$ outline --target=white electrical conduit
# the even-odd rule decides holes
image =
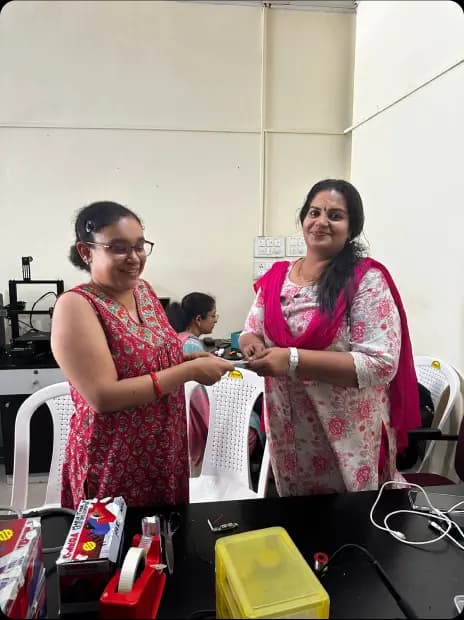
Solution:
[[[351,132],[372,119],[373,118],[381,114],[388,109],[400,102],[429,84],[440,77],[464,63],[464,59],[461,59],[434,76],[395,100],[394,101],[378,110],[374,113],[368,116],[362,120],[345,129],[343,133],[346,134]]]
[[[265,234],[266,228],[265,190],[266,186],[266,132],[265,128],[266,118],[266,80],[267,66],[266,62],[267,58],[267,17],[268,7],[265,3],[261,10],[261,71],[260,94],[260,166],[259,170],[260,180],[259,220],[259,226],[258,235],[261,236]]]

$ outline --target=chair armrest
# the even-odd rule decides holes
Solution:
[[[458,434],[444,434],[441,430],[437,429],[427,428],[417,428],[419,429],[414,429],[408,432],[408,436],[410,440],[415,441],[423,440],[454,441],[458,440]]]

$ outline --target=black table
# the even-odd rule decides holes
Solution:
[[[188,618],[194,611],[215,608],[214,572],[214,543],[219,535],[211,532],[206,519],[239,522],[239,527],[235,533],[272,526],[283,526],[311,566],[314,552],[322,551],[330,555],[343,544],[355,543],[366,547],[380,563],[401,595],[408,601],[420,618],[450,618],[456,615],[453,600],[455,595],[464,594],[464,553],[445,540],[430,546],[413,547],[397,542],[388,534],[375,529],[369,521],[369,511],[376,497],[376,491],[311,497],[277,498],[196,504],[179,507],[182,518],[182,528],[174,535],[175,565],[173,576],[168,576],[158,618]],[[331,618],[403,618],[402,613],[372,567],[362,555],[355,551],[349,551],[339,557],[321,581],[330,595]],[[431,536],[426,519],[406,514],[391,525],[404,532],[408,538],[421,540]],[[406,490],[385,491],[376,514],[378,522],[389,511],[410,507]],[[160,511],[154,509],[130,509],[126,518],[125,547],[129,546],[133,534],[139,532],[141,517]],[[57,617],[56,573],[48,579],[48,617]],[[58,531],[52,520],[43,524],[45,546],[57,545]],[[47,563],[53,563],[53,558],[48,556]]]

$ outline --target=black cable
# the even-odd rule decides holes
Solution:
[[[369,551],[360,545],[354,544],[345,544],[335,551],[323,567],[318,573],[322,577],[327,570],[329,564],[333,563],[334,559],[344,551],[348,549],[355,549],[362,552],[367,557],[369,561],[374,567],[377,573],[388,590],[393,597],[406,618],[411,619],[417,619],[418,617],[416,613],[410,605],[399,593],[393,585],[385,571],[376,559],[371,555]]]
[[[29,328],[31,327],[30,324],[20,319],[18,319],[18,323],[22,323],[20,324],[27,326]],[[32,330],[37,332],[38,331],[37,328],[32,327]]]
[[[202,610],[198,610],[194,612],[193,612],[187,617],[190,619],[213,618],[216,618],[216,610],[212,609],[206,609]]]
[[[47,579],[52,573],[56,571],[57,567],[56,562],[48,568],[46,568],[46,572],[45,573]]]
[[[59,515],[68,515],[74,517],[76,511],[72,509],[57,506],[57,507],[30,509],[23,511],[22,516],[25,518],[40,517],[42,521],[48,517]],[[62,545],[53,547],[43,547],[42,552],[44,555],[49,554],[59,553],[63,547],[64,543]]]
[[[29,324],[31,328],[32,329],[36,331],[40,331],[32,325],[32,314],[34,310],[34,309],[39,302],[46,297],[51,294],[55,296],[55,298],[57,298],[57,294],[53,291],[48,291],[42,295],[34,302],[30,311],[29,318]]]

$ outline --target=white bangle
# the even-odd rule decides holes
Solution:
[[[296,372],[299,362],[299,358],[298,349],[294,347],[289,347],[289,365],[288,374],[291,376],[295,376]]]

